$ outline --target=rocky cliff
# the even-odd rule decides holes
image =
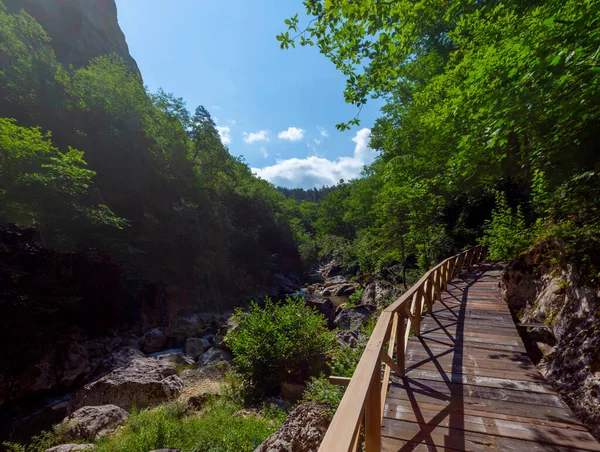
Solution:
[[[112,53],[116,53],[121,56],[130,67],[139,75],[140,74],[137,64],[130,54],[125,37],[119,25],[115,0],[3,0],[10,12],[16,12],[23,9],[40,23],[46,31],[52,41],[52,46],[59,61],[66,67],[72,64],[76,68],[86,65],[92,58]]]
[[[502,282],[505,298],[520,322],[531,326],[519,328],[529,353],[541,372],[556,388],[576,414],[581,418],[596,438],[600,438],[600,288],[593,285],[582,274],[580,262],[564,266],[558,265],[556,255],[561,253],[562,245],[558,242],[550,242],[536,246],[507,267]]]

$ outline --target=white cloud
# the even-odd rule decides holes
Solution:
[[[331,160],[313,155],[303,159],[295,158],[284,160],[278,160],[276,164],[262,168],[253,168],[252,171],[258,176],[275,184],[290,187],[297,187],[310,188],[323,185],[334,185],[341,179],[348,180],[358,177],[364,165],[371,163],[374,159],[376,154],[369,146],[370,129],[364,128],[357,132],[352,140],[355,144],[354,152],[351,157],[341,157]]]
[[[321,137],[326,138],[329,136],[329,132],[323,127],[321,126],[317,126],[317,128],[320,132]]]
[[[365,158],[374,153],[374,152],[369,146],[370,133],[372,132],[367,128],[363,128],[357,132],[354,138],[351,138],[356,144],[354,153],[355,157]]]
[[[278,134],[278,138],[280,139],[292,141],[299,141],[303,139],[304,133],[305,131],[302,129],[294,127],[289,127],[286,131],[282,131]]]
[[[212,108],[215,110],[220,110],[221,108],[221,107],[217,105],[213,105]]]
[[[314,139],[314,141],[316,145],[320,145],[322,141],[323,140],[318,139]]]
[[[264,158],[267,158],[269,154],[268,153],[265,147],[261,147],[260,150],[260,151]]]
[[[231,125],[235,125],[237,124],[236,120],[232,119],[230,119],[229,122]]]
[[[218,132],[222,142],[225,146],[231,144],[232,140],[230,132],[231,132],[230,128],[225,126],[216,126],[216,128]]]
[[[245,132],[243,133],[244,137],[244,141],[249,144],[262,141],[267,142],[269,141],[269,131],[265,130],[259,130],[261,131],[249,133]]]

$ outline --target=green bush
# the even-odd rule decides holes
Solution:
[[[176,448],[186,452],[228,452],[251,451],[279,427],[285,418],[285,413],[281,410],[273,408],[263,408],[260,413],[240,415],[236,413],[241,409],[241,405],[228,401],[223,402],[211,401],[205,413],[201,417],[186,415],[182,407],[175,404],[165,404],[155,409],[135,412],[130,416],[123,428],[110,438],[99,441],[97,445],[97,452],[143,452],[164,448]]]
[[[362,289],[359,289],[353,293],[348,297],[348,302],[346,303],[346,307],[359,306],[360,302],[364,289],[360,288]]]
[[[325,377],[311,379],[303,396],[302,402],[315,402],[321,404],[327,405],[327,415],[332,418],[345,392],[345,388],[341,386],[331,384]]]
[[[249,311],[236,310],[234,318],[240,327],[228,334],[226,340],[233,353],[235,368],[257,396],[267,393],[276,393],[282,381],[299,383],[307,381],[310,377],[318,375],[323,368],[327,355],[335,345],[335,334],[327,329],[325,318],[315,310],[307,306],[301,298],[288,298],[279,305],[266,298],[264,308],[253,302]]]
[[[504,193],[498,192],[496,196],[496,206],[492,213],[492,219],[485,221],[485,232],[481,243],[488,247],[487,257],[491,259],[509,261],[515,258],[533,244],[533,232],[527,226],[520,205],[516,210],[511,208],[508,204]]]
[[[359,340],[358,344],[355,346],[343,345],[335,350],[330,366],[332,375],[351,378],[363,353],[364,348],[366,345],[366,341]]]
[[[2,444],[7,452],[44,452],[48,449],[54,446],[59,442],[60,434],[59,429],[54,429],[50,431],[44,431],[33,437],[27,445],[9,442],[3,442]]]

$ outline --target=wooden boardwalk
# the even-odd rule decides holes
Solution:
[[[506,304],[501,298],[499,284],[501,269],[484,263],[449,283],[447,292],[433,306],[433,312],[423,316],[420,337],[410,337],[406,353],[406,377],[392,376],[383,412],[381,447],[384,451],[434,450],[484,451],[600,451],[600,445],[582,425],[553,389],[538,372],[528,357]]]

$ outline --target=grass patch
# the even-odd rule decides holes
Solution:
[[[174,366],[177,373],[178,374],[179,374],[186,370],[193,370],[198,369],[198,364],[196,363],[192,364],[184,363],[175,363]]]
[[[166,404],[154,409],[134,411],[124,426],[114,436],[98,441],[97,452],[146,452],[150,450],[165,448],[176,448],[186,452],[235,452],[252,451],[265,439],[278,428],[285,418],[285,411],[270,407],[265,407],[257,414],[238,414],[242,404],[229,401],[219,401],[211,400],[202,415],[186,415],[184,406],[172,403]]]

